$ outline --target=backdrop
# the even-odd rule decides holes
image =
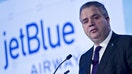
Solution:
[[[90,0],[0,0],[0,74],[53,74],[53,73],[58,65],[65,59],[67,55],[72,54],[72,58],[61,65],[61,66],[56,73],[57,74],[63,74],[65,71],[70,70],[70,74],[77,74],[78,72],[78,66],[79,60],[81,55],[89,49],[93,44],[86,36],[83,31],[82,26],[79,20],[79,12],[80,6]],[[124,13],[123,4],[122,0],[97,0],[104,4],[108,10],[110,17],[111,28],[117,33],[121,34],[125,34],[126,32],[125,27],[126,27],[124,19]]]

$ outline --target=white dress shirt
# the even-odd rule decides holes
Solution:
[[[102,46],[101,50],[99,51],[99,63],[112,36],[112,31],[110,31],[109,35],[107,37],[102,43],[100,43],[100,46]],[[92,60],[94,56],[95,49],[97,47],[97,45],[94,45],[94,52],[93,52]],[[92,72],[92,67],[94,66],[91,64],[91,72]],[[92,74],[92,73],[91,74]]]

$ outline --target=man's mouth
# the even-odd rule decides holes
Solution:
[[[97,29],[96,28],[93,29],[89,31],[93,33],[97,32]]]

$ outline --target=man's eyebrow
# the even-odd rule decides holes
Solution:
[[[93,14],[91,17],[91,18],[99,15],[100,14]],[[88,18],[84,18],[84,20],[83,18],[81,22],[88,20]]]
[[[93,14],[92,17],[98,16],[100,14]]]
[[[82,18],[82,22],[88,20],[88,18],[84,18],[83,20]]]

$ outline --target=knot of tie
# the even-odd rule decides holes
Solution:
[[[95,50],[95,53],[99,53],[99,52],[102,47],[101,46],[97,46]]]

